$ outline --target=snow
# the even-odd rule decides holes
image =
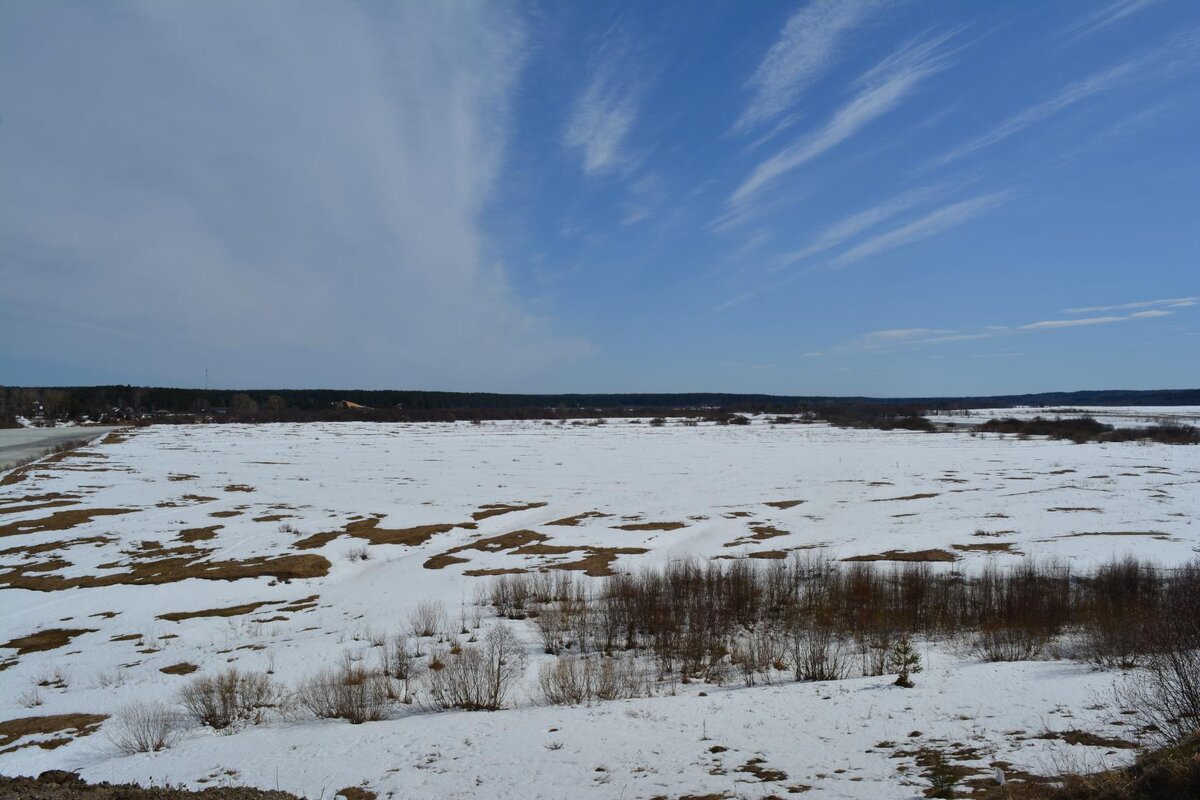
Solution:
[[[1010,437],[843,430],[821,425],[768,425],[761,417],[749,426],[651,426],[617,419],[596,427],[539,423],[154,426],[133,431],[124,442],[94,445],[81,457],[34,469],[25,480],[0,488],[0,524],[45,517],[58,508],[4,512],[21,498],[55,492],[81,497],[79,508],[130,509],[58,531],[5,535],[0,571],[48,557],[21,554],[27,546],[104,535],[114,541],[71,544],[55,553],[71,564],[36,575],[89,576],[122,572],[108,565],[149,540],[174,548],[181,530],[221,524],[212,540],[195,542],[215,561],[316,552],[333,564],[327,576],[281,583],[269,578],[107,586],[46,592],[0,589],[0,642],[54,627],[95,629],[52,651],[25,653],[0,674],[0,720],[43,714],[111,712],[134,699],[171,701],[187,679],[159,672],[162,667],[189,661],[208,673],[228,665],[273,670],[277,679],[292,684],[339,661],[344,650],[370,652],[373,634],[400,632],[412,607],[429,598],[444,601],[453,620],[489,578],[464,576],[464,570],[529,566],[581,558],[465,550],[466,563],[427,570],[427,558],[483,537],[530,529],[561,545],[647,548],[647,554],[619,556],[619,571],[668,561],[822,545],[835,558],[897,550],[948,549],[962,558],[953,568],[971,570],[1023,556],[953,550],[954,545],[1004,541],[1025,557],[1056,558],[1085,568],[1129,552],[1174,565],[1200,553],[1200,448],[1132,443],[1084,445]],[[785,794],[788,786],[813,786],[810,796],[907,799],[925,787],[911,753],[923,746],[979,746],[978,765],[1007,761],[1014,768],[1049,774],[1068,759],[1110,763],[1129,755],[1033,737],[1048,730],[1078,729],[1127,738],[1108,698],[1115,675],[1066,662],[983,664],[938,642],[921,642],[926,668],[909,691],[880,678],[753,687],[678,686],[678,694],[570,708],[539,706],[533,686],[540,654],[532,625],[513,622],[529,646],[528,674],[514,709],[491,713],[438,713],[402,706],[391,720],[358,725],[300,717],[222,735],[192,727],[172,749],[156,754],[120,756],[100,733],[51,750],[28,746],[0,755],[0,772],[30,774],[53,768],[76,769],[92,780],[247,783],[317,797],[357,783],[396,797],[646,797],[695,793]],[[455,523],[420,545],[372,545],[367,562],[348,558],[365,540],[341,536],[314,550],[293,550],[295,542],[373,514],[383,529]],[[266,601],[291,602],[319,594],[318,607],[281,615],[273,605],[248,615],[164,621],[157,615]],[[43,705],[26,709],[20,698],[56,669],[66,677],[67,689],[40,688]],[[726,547],[763,523],[789,532],[770,541]],[[491,503],[544,506],[482,518],[472,530],[472,514]],[[737,769],[755,758],[788,778],[765,782]],[[621,530],[619,524],[685,522],[678,530]],[[595,511],[575,528],[547,523]],[[785,510],[767,504],[793,500],[805,501]]]

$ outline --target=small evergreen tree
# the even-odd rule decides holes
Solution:
[[[898,674],[895,685],[906,688],[912,688],[914,685],[911,679],[911,674],[922,672],[921,658],[919,654],[912,646],[907,636],[903,636],[899,639],[890,652],[888,661],[890,670]]]

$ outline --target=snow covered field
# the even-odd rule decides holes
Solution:
[[[0,643],[0,693],[0,772],[30,774],[53,768],[77,769],[91,780],[243,783],[321,797],[360,783],[383,797],[667,797],[711,793],[758,797],[811,788],[811,797],[914,798],[928,785],[917,766],[923,748],[954,750],[962,762],[1049,774],[1068,762],[1093,765],[1123,760],[1128,750],[1067,743],[1053,734],[1081,729],[1104,737],[1129,738],[1107,697],[1115,676],[1068,662],[985,664],[932,643],[921,643],[927,666],[912,691],[892,687],[888,677],[753,687],[679,686],[679,694],[568,708],[539,705],[534,680],[542,654],[532,624],[513,623],[529,647],[528,679],[509,711],[437,713],[401,705],[389,720],[358,725],[299,716],[224,735],[193,727],[167,752],[122,756],[108,743],[103,722],[95,735],[5,735],[2,721],[40,715],[109,714],[134,699],[174,702],[188,669],[268,668],[291,684],[406,627],[408,612],[421,600],[443,600],[454,619],[496,571],[571,566],[597,575],[690,557],[741,556],[771,560],[818,547],[836,559],[867,555],[899,560],[924,551],[944,568],[976,570],[992,559],[1055,558],[1086,568],[1130,552],[1173,565],[1200,553],[1200,447],[1130,444],[1087,445],[986,436],[845,430],[818,425],[770,425],[758,418],[751,426],[653,426],[620,420],[597,426],[509,422],[489,424],[339,424],[151,427],[117,435],[77,453],[37,465],[0,485]],[[1142,410],[1108,410],[1121,419],[1141,419]]]

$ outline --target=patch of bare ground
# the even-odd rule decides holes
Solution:
[[[615,526],[616,529],[628,531],[671,531],[680,529],[686,527],[686,524],[682,522],[648,522],[646,523],[632,523],[623,525]]]
[[[1043,740],[1061,740],[1068,744],[1102,748],[1113,750],[1134,749],[1138,747],[1136,743],[1117,738],[1105,737],[1086,731],[1073,729],[1061,731],[1046,731],[1031,738]]]
[[[482,505],[479,511],[472,513],[472,519],[478,522],[485,519],[509,513],[528,510],[544,507],[548,504],[544,502],[536,502],[525,504],[506,504],[502,503]]]
[[[760,782],[776,782],[786,780],[788,776],[784,771],[767,767],[764,759],[760,757],[750,758],[745,764],[735,769],[735,771],[751,775]]]
[[[749,525],[754,534],[741,537],[724,545],[726,547],[735,547],[766,540],[777,537],[788,535],[790,533],[767,524],[759,523]]]
[[[594,518],[603,518],[611,516],[611,515],[596,511],[591,511],[572,516],[559,519],[544,524],[551,526],[563,526],[572,527],[580,525],[584,520]]]
[[[43,749],[52,749],[67,744],[75,738],[89,735],[95,732],[106,719],[108,715],[84,714],[62,714],[21,718],[0,722],[0,754],[12,752],[23,747],[37,746]],[[70,732],[70,736],[58,737],[12,746],[21,739],[30,736],[43,736]]]
[[[513,574],[524,574],[529,570],[513,567],[515,568],[500,568],[464,570],[462,574],[465,576],[476,577],[486,577]],[[464,562],[468,560],[464,559],[460,560]]]
[[[842,559],[842,561],[851,562],[878,561],[901,562],[952,562],[958,559],[956,555],[947,551],[939,549],[928,549],[919,551],[911,551],[891,550],[878,554],[853,556]]]
[[[177,538],[180,542],[189,543],[211,540],[217,536],[216,531],[225,526],[218,524],[212,526],[192,528],[185,529],[181,531]]]
[[[168,621],[177,622],[189,619],[211,617],[230,617],[250,614],[267,605],[279,605],[284,601],[259,601],[229,607],[205,609],[187,612],[170,612],[158,615],[157,619]]]
[[[934,493],[929,492],[925,493],[916,493],[910,495],[886,498],[877,498],[872,500],[872,502],[908,501],[931,498],[939,496],[939,493]]]
[[[1099,536],[1119,536],[1148,537],[1164,540],[1171,539],[1167,533],[1159,531],[1102,531],[1100,532],[1078,532],[1066,534],[1064,538],[1086,537]]]
[[[23,555],[33,555],[60,550],[65,550],[77,546],[91,544],[99,546],[117,541],[113,537],[99,536],[83,537],[74,539],[46,542],[36,545],[12,547],[0,550],[0,556]]]
[[[282,581],[320,577],[328,573],[330,561],[316,554],[255,557],[239,561],[208,561],[203,559],[212,552],[189,547],[166,550],[149,550],[134,555],[130,562],[101,565],[105,569],[124,568],[128,571],[112,574],[68,577],[28,573],[47,571],[34,565],[22,565],[0,574],[0,586],[38,591],[51,591],[117,585],[157,585],[191,579],[216,580],[237,580],[247,578],[269,577]],[[164,553],[173,553],[165,557],[151,557]]]
[[[134,513],[135,509],[100,508],[98,509],[78,509],[58,511],[49,516],[36,519],[17,521],[0,526],[0,537],[55,531],[67,530],[77,525],[89,523],[96,517]]]
[[[24,505],[8,506],[4,506],[0,507],[0,515],[5,515],[21,513],[38,510],[75,505],[78,505],[79,501],[62,499],[64,500],[54,500]]]
[[[786,510],[804,503],[805,500],[798,499],[798,500],[771,501],[764,504],[767,506],[781,510]]]
[[[243,514],[243,512],[238,510],[226,510],[209,513],[209,516],[215,518],[229,518],[239,516]]]
[[[1052,507],[1047,509],[1048,512],[1092,512],[1103,513],[1101,508],[1095,507]]]
[[[253,522],[276,522],[291,518],[294,515],[276,513],[274,514],[269,514],[253,518]]]
[[[951,545],[952,549],[962,552],[978,552],[993,553],[1002,552],[1020,555],[1020,551],[1013,550],[1014,543],[1010,542],[985,542],[983,543],[961,544],[955,544]]]
[[[473,529],[477,526],[473,523],[441,524],[425,525],[399,529],[388,529],[378,527],[381,520],[378,516],[349,522],[342,531],[324,532],[310,535],[294,543],[293,547],[297,549],[316,549],[343,535],[363,539],[372,545],[395,544],[411,546],[423,545],[436,535],[446,533],[456,528]]]
[[[169,474],[166,478],[170,481],[177,482],[194,480],[198,478],[198,476],[193,474]]]
[[[232,492],[249,493],[257,491],[255,487],[244,484],[229,484],[224,487],[224,492]]]
[[[620,555],[637,555],[649,552],[647,548],[625,547],[589,547],[582,548],[588,553],[584,558],[574,561],[547,565],[547,569],[570,571],[581,571],[588,576],[597,577],[605,577],[617,574],[612,568],[613,564]]]
[[[210,787],[196,791],[159,786],[144,787],[133,784],[86,783],[73,773],[55,770],[42,773],[38,778],[22,777],[0,777],[0,800],[97,800],[300,800],[294,795],[277,790],[268,790],[231,786]]]
[[[496,536],[481,539],[454,547],[427,560],[423,566],[428,569],[440,569],[455,563],[463,563],[469,560],[454,555],[454,554],[471,550],[496,553],[547,541],[550,537],[532,530],[518,530]]]
[[[347,787],[340,790],[336,793],[335,797],[345,798],[343,800],[376,800],[377,796],[376,792],[357,786],[352,787]]]
[[[200,668],[197,665],[186,662],[181,662],[175,664],[160,668],[159,671],[165,674],[182,676],[194,673]]]
[[[59,648],[69,643],[73,638],[86,633],[96,632],[97,629],[56,629],[43,630],[23,637],[18,637],[0,645],[0,648],[16,649],[18,655],[34,652],[45,651]]]

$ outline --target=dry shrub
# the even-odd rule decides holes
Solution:
[[[347,654],[339,668],[327,670],[301,683],[297,691],[297,701],[317,717],[331,719],[344,719],[354,724],[385,719],[388,714],[391,699],[395,694],[389,678],[352,661]]]
[[[109,739],[119,751],[127,755],[165,750],[177,741],[181,729],[179,715],[165,704],[154,702],[136,702],[122,707],[114,716],[113,726],[109,731]]]
[[[632,698],[645,695],[648,688],[633,658],[616,658],[568,656],[541,664],[539,672],[539,685],[544,701],[554,705],[575,705],[600,701]]]
[[[231,667],[213,676],[202,676],[194,679],[180,691],[180,701],[194,719],[201,724],[217,730],[224,730],[240,724],[257,724],[261,722],[266,711],[279,705],[282,698],[282,690],[265,672],[242,671]]]
[[[436,601],[425,601],[417,605],[409,615],[410,630],[415,637],[429,637],[434,636],[443,630],[446,626],[446,614],[444,602]]]
[[[432,705],[438,709],[497,710],[503,707],[509,695],[522,676],[524,668],[524,650],[516,635],[506,625],[498,624],[490,629],[483,639],[481,646],[465,646],[459,654],[446,657],[442,669],[432,669],[426,673],[425,688]]]

